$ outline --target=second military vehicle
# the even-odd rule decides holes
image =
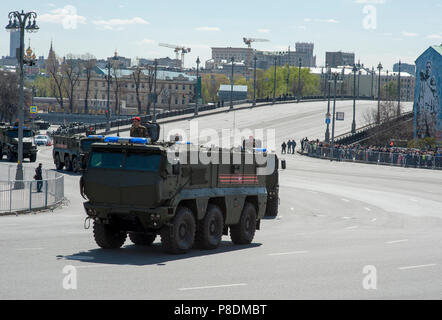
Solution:
[[[5,154],[7,157],[8,161],[13,162],[17,161],[18,157],[18,146],[19,138],[18,127],[6,126],[2,126],[0,129],[0,158],[1,160]],[[35,162],[37,157],[37,148],[34,142],[34,137],[35,133],[31,130],[24,126],[23,131],[23,159],[28,158],[31,162]]]
[[[68,171],[79,172],[87,165],[87,156],[90,152],[92,143],[103,141],[103,136],[96,135],[88,136],[80,134],[70,136],[64,135],[56,135],[52,137],[53,141],[53,159],[57,170],[61,170],[64,168]]]
[[[188,252],[193,246],[203,249],[215,249],[220,245],[222,234],[227,235],[229,231],[232,242],[236,244],[248,244],[252,242],[256,230],[260,230],[260,222],[267,212],[271,216],[276,216],[278,203],[278,159],[276,155],[257,148],[246,150],[242,148],[236,150],[198,147],[178,141],[163,143],[147,143],[150,139],[108,137],[102,142],[93,144],[87,167],[83,172],[80,182],[80,194],[89,200],[84,205],[87,216],[94,221],[94,237],[97,244],[106,249],[120,248],[128,236],[135,245],[149,245],[153,243],[157,235],[161,236],[162,245],[166,252],[175,254]],[[265,161],[257,162],[258,156]],[[208,162],[202,159],[212,159]],[[285,168],[285,161],[281,167]]]

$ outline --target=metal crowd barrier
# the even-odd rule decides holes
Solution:
[[[33,179],[35,172],[34,168],[24,167],[24,180],[15,180],[15,173],[16,167],[9,165],[7,169],[0,167],[0,172],[8,171],[8,180],[0,180],[0,213],[8,213],[23,211],[29,211],[37,209],[44,209],[60,203],[64,198],[64,176],[57,172],[50,170],[42,170],[43,180],[38,181]],[[29,178],[30,174],[33,177]],[[6,176],[2,174],[1,177]]]
[[[442,155],[441,151],[437,152],[421,152],[411,149],[401,149],[401,151],[383,152],[368,149],[352,148],[336,148],[324,147],[317,144],[306,143],[304,146],[304,152],[310,157],[339,161],[355,162],[403,167],[432,169],[441,170],[442,168]]]

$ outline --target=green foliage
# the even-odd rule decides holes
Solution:
[[[396,82],[392,81],[391,81],[387,83],[382,87],[382,94],[384,99],[389,100],[393,100],[397,99],[398,86]]]
[[[202,88],[201,90],[202,94],[202,98],[204,103],[213,102],[217,101],[217,93],[219,89],[222,84],[230,84],[230,81],[228,77],[222,74],[204,74],[201,76]]]
[[[425,149],[436,149],[438,143],[436,138],[432,138],[428,137],[427,138],[419,139],[412,140],[408,142],[408,148]]]
[[[34,81],[30,82],[27,86],[28,87],[34,87],[35,89],[35,96],[38,97],[47,97],[51,96],[52,92],[51,87],[51,80],[49,77],[37,76]]]

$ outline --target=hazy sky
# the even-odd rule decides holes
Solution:
[[[158,46],[159,42],[190,46],[193,51],[186,56],[186,67],[194,66],[198,55],[203,62],[211,58],[211,46],[245,47],[242,37],[264,38],[271,41],[253,44],[256,49],[275,51],[287,50],[289,44],[293,49],[296,42],[314,42],[318,66],[324,65],[325,51],[347,51],[356,53],[356,59],[368,66],[377,65],[380,60],[387,69],[392,69],[392,64],[400,60],[412,63],[428,46],[442,43],[442,0],[292,0],[275,0],[271,1],[253,0],[234,1],[182,0],[105,0],[39,1],[19,0],[9,1],[1,0],[0,5],[4,27],[8,22],[8,12],[14,10],[37,11],[40,31],[34,34],[26,34],[26,46],[29,37],[37,55],[47,56],[51,38],[57,55],[90,53],[99,58],[111,57],[116,48],[119,55],[133,58],[137,57],[152,58],[168,56],[174,58],[173,50]],[[0,31],[0,55],[9,55],[9,33]]]

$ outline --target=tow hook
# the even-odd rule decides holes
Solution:
[[[90,220],[92,220],[92,218],[90,217],[86,217],[84,223],[84,229],[86,229],[86,230],[90,228]]]

